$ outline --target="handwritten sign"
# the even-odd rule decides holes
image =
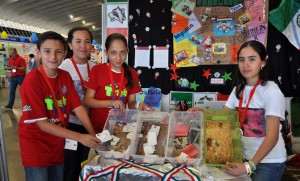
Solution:
[[[153,87],[150,87],[148,90],[148,92],[146,96],[145,95],[145,99],[144,102],[149,106],[153,107],[160,108],[161,104],[162,94],[161,89]]]

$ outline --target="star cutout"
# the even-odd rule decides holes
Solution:
[[[177,64],[170,64],[171,68],[169,69],[173,70],[173,73],[175,73],[177,69],[180,69],[175,65]]]
[[[169,80],[177,80],[180,76],[179,77],[175,71],[173,75],[171,72],[171,79]]]
[[[228,79],[231,80],[232,80],[230,76],[231,76],[231,72],[229,73],[225,72],[225,74],[221,77],[225,79],[225,83]]]
[[[195,81],[191,83],[190,84],[190,89],[194,89],[195,92],[196,90],[196,88],[200,85],[196,83],[196,81]]]
[[[202,76],[205,76],[207,80],[209,77],[209,76],[213,75],[210,73],[210,68],[206,70],[203,69],[204,72]]]

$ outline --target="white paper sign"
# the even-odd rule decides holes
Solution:
[[[135,62],[134,66],[135,68],[138,67],[146,67],[151,68],[150,63],[150,48],[152,47],[142,47],[139,46],[135,47]]]
[[[168,47],[154,47],[153,54],[154,54],[153,57],[153,64],[152,68],[154,69],[155,68],[167,68],[168,70],[169,66],[169,51]]]

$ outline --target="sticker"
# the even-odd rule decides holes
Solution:
[[[180,87],[185,88],[189,87],[189,82],[187,78],[180,78],[178,81],[178,85],[179,83]]]
[[[214,54],[226,54],[227,50],[226,45],[226,43],[214,43],[212,47],[212,50]]]
[[[219,72],[215,72],[214,75],[216,78],[219,78],[221,74]]]
[[[198,47],[203,43],[204,39],[203,37],[195,33],[192,33],[188,40],[189,40],[189,42]]]
[[[211,36],[209,36],[204,40],[202,45],[206,47],[211,47],[212,45],[215,41],[215,39]]]
[[[204,63],[204,59],[201,57],[195,56],[197,55],[192,54],[190,58],[190,62],[195,63],[197,65],[201,65],[201,63]]]
[[[159,72],[156,72],[154,76],[155,81],[158,77],[159,75]]]
[[[129,19],[133,20],[131,19],[133,19],[133,15],[129,15]]]
[[[276,47],[276,50],[277,54],[279,51],[280,53],[281,45],[279,44],[277,45],[276,45],[275,49]]]
[[[242,8],[244,6],[242,4],[238,4],[230,8],[230,12],[232,13]]]
[[[182,12],[189,16],[190,16],[192,12],[192,8],[189,6],[185,4],[185,6],[184,4],[181,10]]]
[[[165,26],[162,26],[161,29],[164,30],[165,28]]]
[[[213,85],[224,85],[224,79],[222,78],[211,78],[210,80],[210,84]]]
[[[134,44],[137,44],[137,39],[136,34],[132,34],[133,40],[134,40]]]
[[[212,49],[210,48],[206,48],[204,54],[204,58],[206,61],[212,59],[213,58]]]
[[[16,69],[12,69],[12,72],[15,73],[16,71]]]
[[[251,21],[251,19],[249,15],[248,14],[244,14],[240,16],[239,19],[242,25],[246,25],[250,23]]]
[[[148,12],[147,11],[146,16],[149,18],[151,18],[151,14]]]
[[[144,29],[148,32],[151,30],[149,29],[151,28],[147,27]]]
[[[139,75],[143,72],[140,70],[141,69],[137,70],[137,74]]]
[[[214,23],[213,24],[213,30],[214,36],[231,36],[235,35],[235,24],[234,20],[226,20],[222,21],[218,21]]]
[[[246,31],[246,26],[244,25],[239,24],[235,24],[235,31],[241,33],[245,33]]]
[[[138,15],[139,17],[140,15],[140,9],[136,9],[136,11]]]
[[[174,59],[176,63],[178,63],[187,59],[188,59],[188,55],[186,51],[184,50],[183,50],[175,54],[174,55]]]
[[[208,15],[206,14],[202,15],[201,18],[202,22],[204,22],[208,19]]]

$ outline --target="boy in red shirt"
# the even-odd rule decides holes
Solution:
[[[87,113],[81,103],[76,91],[72,80],[68,72],[58,68],[66,54],[66,41],[62,36],[55,32],[44,32],[39,38],[37,45],[39,57],[42,59],[42,65],[37,69],[32,70],[25,80],[20,90],[22,101],[23,114],[19,123],[19,137],[22,160],[25,170],[26,180],[34,181],[47,180],[63,181],[64,144],[67,147],[77,147],[75,140],[86,146],[94,148],[99,144],[99,140],[95,136],[95,132],[91,124]],[[73,111],[90,134],[82,134],[63,128],[68,125],[70,112]],[[65,144],[65,137],[67,139]]]

